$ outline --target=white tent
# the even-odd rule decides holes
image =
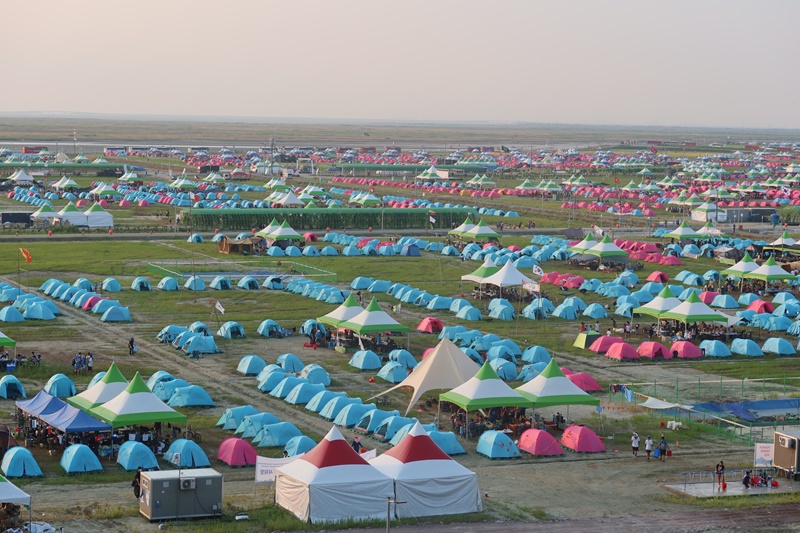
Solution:
[[[11,503],[13,504],[30,506],[32,497],[17,487],[7,479],[0,475],[0,503]]]
[[[110,213],[103,208],[99,203],[96,203],[84,212],[86,219],[86,224],[91,228],[110,228],[114,226],[113,217]]]
[[[302,520],[314,523],[335,522],[350,520],[380,519],[385,517],[387,499],[394,496],[393,481],[360,457],[334,426],[322,441],[298,459],[276,470],[275,483],[275,502]]]
[[[12,174],[8,179],[15,183],[20,184],[33,184],[34,180],[32,176],[28,175],[22,168],[20,168]]]
[[[529,283],[533,283],[533,280],[524,275],[513,265],[512,261],[507,261],[506,263],[499,271],[492,275],[483,279],[481,283],[497,286],[501,288],[506,287],[522,286],[524,284]]]
[[[379,396],[403,387],[410,387],[414,389],[405,414],[409,412],[419,398],[426,392],[430,390],[450,390],[468,381],[478,372],[479,366],[446,337],[437,346],[414,370],[410,375],[400,383],[374,397]]]
[[[370,463],[381,472],[394,480],[395,499],[406,503],[395,506],[395,516],[400,518],[481,512],[482,504],[476,474],[452,459],[436,445],[418,421],[405,437],[394,447],[385,453],[371,460]]]
[[[84,226],[86,225],[87,221],[86,215],[83,213],[70,201],[66,206],[59,211],[55,220],[63,225],[64,224]]]

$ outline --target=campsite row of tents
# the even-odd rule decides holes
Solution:
[[[119,301],[110,299],[94,291],[95,284],[85,278],[80,278],[71,284],[55,278],[49,278],[38,288],[41,292],[53,299],[57,299],[68,303],[73,306],[100,316],[100,321],[109,322],[131,321],[130,308],[122,306]]]

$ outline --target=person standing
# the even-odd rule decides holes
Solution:
[[[360,455],[362,447],[360,441],[360,437],[356,435],[351,445],[354,450],[355,450],[357,454],[358,452]]]
[[[725,469],[724,462],[720,461],[715,468],[715,473],[718,483],[718,487],[721,491],[722,486],[725,481]]]
[[[645,448],[647,460],[648,462],[650,461],[650,457],[653,450],[653,446],[654,444],[652,438],[649,436],[647,436],[645,442]]]
[[[133,488],[134,494],[137,499],[139,499],[141,492],[141,477],[142,467],[138,467],[137,471],[131,485]]]
[[[659,458],[661,461],[665,461],[669,447],[664,435],[661,435],[661,438],[659,442]]]
[[[129,355],[134,355],[135,351],[135,342],[133,337],[129,339],[128,345],[129,351]]]
[[[634,458],[638,458],[638,452],[639,448],[640,438],[637,432],[634,432],[631,438],[632,454]]]
[[[90,374],[93,373],[93,366],[94,358],[92,353],[88,352],[85,360],[87,368],[87,369]]]

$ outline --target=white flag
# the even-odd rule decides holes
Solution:
[[[534,265],[532,270],[533,274],[538,276],[542,276],[545,274],[542,268],[538,265]]]
[[[224,308],[218,300],[215,305],[215,308],[222,314],[226,313]]]

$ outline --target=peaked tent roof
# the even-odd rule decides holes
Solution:
[[[588,233],[584,239],[580,242],[573,246],[569,247],[567,251],[569,252],[586,253],[586,251],[597,245],[597,241],[591,233]]]
[[[668,287],[664,287],[660,293],[650,302],[642,306],[634,308],[632,312],[651,316],[658,317],[680,305],[681,301],[677,298],[676,298]]]
[[[599,400],[586,393],[568,379],[557,365],[556,360],[552,359],[541,373],[529,382],[515,389],[519,393],[533,402],[535,407],[546,407],[564,405],[599,405]]]
[[[318,321],[324,324],[336,327],[341,323],[352,319],[365,310],[358,302],[355,296],[351,293],[343,303],[334,310],[324,316],[316,318]]]
[[[465,221],[460,225],[447,233],[449,234],[458,235],[462,235],[475,227],[475,225],[472,221],[468,216]]]
[[[740,276],[743,274],[756,270],[759,266],[752,258],[748,252],[746,252],[743,258],[739,262],[727,269],[721,271],[721,274],[726,275],[735,275]]]
[[[125,390],[111,400],[100,406],[95,407],[89,410],[91,414],[110,424],[114,427],[122,427],[130,425],[145,425],[157,422],[186,423],[187,417],[171,408],[162,401],[150,390],[137,372]]]
[[[665,238],[686,239],[694,239],[703,237],[703,235],[697,232],[690,227],[686,221],[683,221],[680,226],[671,232],[662,236]]]
[[[461,280],[470,281],[477,283],[483,283],[483,280],[499,271],[500,269],[490,257],[486,257],[483,264],[476,270],[469,274],[461,276]]]
[[[628,252],[620,248],[612,241],[607,234],[599,243],[584,252],[585,254],[592,255],[602,258],[616,256],[628,256]]]
[[[408,413],[422,395],[429,390],[438,390],[449,389],[460,386],[476,374],[479,368],[467,355],[448,339],[444,338],[425,359],[416,366],[413,372],[400,383],[377,395],[373,398],[403,387],[411,387],[414,391],[404,414]]]
[[[684,323],[707,322],[728,322],[728,317],[716,311],[700,300],[696,292],[692,292],[685,301],[671,310],[661,314],[659,318],[677,320]]]
[[[493,238],[500,238],[500,234],[497,233],[493,230],[481,219],[474,227],[462,233],[462,236],[467,237],[478,239],[495,237]]]
[[[375,333],[387,331],[400,332],[408,332],[409,328],[390,317],[386,312],[381,309],[377,300],[373,298],[368,307],[349,320],[341,322],[337,327],[349,329],[359,334],[366,333]]]
[[[101,380],[81,393],[66,400],[69,404],[82,409],[88,410],[104,403],[114,398],[127,388],[128,384],[127,381],[113,362]]]
[[[744,278],[750,278],[765,281],[790,280],[796,280],[797,277],[787,272],[776,263],[773,257],[769,257],[766,262],[756,269],[741,276]]]
[[[0,475],[0,502],[31,506],[31,498],[30,496],[7,479],[4,476]]]
[[[283,221],[279,227],[274,229],[267,237],[276,240],[300,240],[304,241],[304,237],[297,232],[289,226],[288,222]]]
[[[524,275],[514,266],[512,261],[507,261],[506,263],[499,271],[483,280],[484,284],[494,285],[500,287],[508,287],[521,286],[526,283],[532,283],[533,280]]]
[[[489,361],[486,361],[478,372],[468,381],[446,393],[440,395],[440,400],[448,401],[457,405],[468,411],[493,407],[514,406],[527,407],[531,406],[531,401],[513,390],[504,381],[500,379],[495,371],[491,366]]]

